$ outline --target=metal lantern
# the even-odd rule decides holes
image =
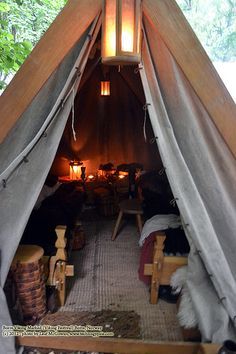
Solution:
[[[140,43],[141,39],[141,0],[103,0],[103,16],[102,39],[102,63],[109,65],[134,65],[139,63],[141,58],[141,47]]]
[[[70,179],[72,180],[76,180],[80,179],[81,171],[81,167],[83,164],[83,162],[77,161],[75,160],[71,160],[69,166],[70,164]]]

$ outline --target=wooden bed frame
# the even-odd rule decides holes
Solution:
[[[217,354],[221,345],[195,342],[166,342],[148,341],[132,339],[114,338],[96,338],[80,336],[56,337],[38,336],[33,337],[25,335],[25,336],[16,337],[16,344],[33,348],[45,348],[57,350],[86,351],[91,352],[91,351],[107,353],[140,354],[167,354],[171,353],[180,354]],[[173,272],[179,267],[187,264],[187,257],[170,257],[164,256],[163,251],[165,236],[164,232],[157,232],[153,259],[153,263],[145,265],[146,275],[151,275],[153,281],[152,285],[151,300],[152,303],[158,299],[158,289],[159,285],[166,285],[170,283],[170,278]],[[59,283],[65,284],[66,275],[68,275],[66,270],[68,266],[63,263],[63,267],[56,265],[57,260],[64,256],[65,258],[65,226],[57,228],[58,239],[56,243],[58,250],[55,256],[51,258],[50,265],[50,282],[55,283],[59,280]],[[65,291],[61,291],[63,296]]]
[[[170,285],[170,279],[173,273],[180,267],[187,265],[187,257],[168,256],[164,256],[163,250],[164,248],[164,242],[166,238],[165,234],[161,231],[157,231],[155,237],[156,235],[156,240],[154,245],[153,262],[152,264],[145,264],[144,269],[144,275],[149,275],[152,277],[151,282],[151,296],[150,300],[151,304],[156,304],[158,300],[158,291],[160,285]]]

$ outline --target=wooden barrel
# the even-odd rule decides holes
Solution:
[[[20,245],[17,250],[11,266],[11,272],[16,285],[17,296],[22,314],[22,319],[24,324],[34,324],[44,316],[46,312],[46,306],[45,283],[42,260],[41,260],[44,252],[41,247],[34,245]]]

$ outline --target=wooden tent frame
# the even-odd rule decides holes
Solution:
[[[154,33],[158,31],[177,62],[208,112],[232,153],[236,158],[236,106],[214,67],[178,6],[173,0],[143,0],[143,12],[152,25]],[[44,84],[62,61],[65,56],[78,40],[92,21],[101,10],[101,0],[70,0],[37,45],[0,98],[0,143],[1,143]],[[154,47],[154,56],[156,51]]]

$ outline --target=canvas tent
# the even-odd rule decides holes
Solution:
[[[235,182],[236,170],[235,156],[236,152],[235,132],[236,128],[236,110],[235,105],[205,53],[174,1],[170,0],[143,0],[143,18],[144,32],[142,58],[139,70],[154,135],[173,192],[180,210],[186,234],[191,245],[188,270],[188,285],[204,341],[220,342],[226,338],[236,338],[235,322],[236,314],[236,263],[234,252],[236,245],[235,236],[236,186]],[[3,290],[4,283],[13,257],[30,214],[53,161],[70,112],[73,106],[74,97],[87,61],[101,24],[99,14],[101,10],[101,0],[70,0],[36,47],[0,99],[0,137],[1,141],[0,156],[1,161],[0,210],[1,217],[0,240],[1,258],[0,319],[3,326],[11,323]],[[8,353],[14,352],[13,338],[1,338],[1,347]]]

